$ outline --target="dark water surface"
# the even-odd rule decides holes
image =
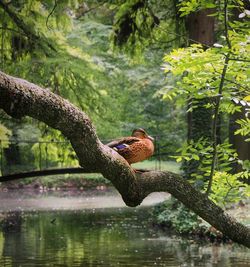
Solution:
[[[105,266],[143,266],[147,267],[158,266],[187,266],[246,267],[250,267],[250,250],[236,245],[214,245],[210,244],[200,245],[191,240],[185,240],[175,236],[171,236],[158,229],[153,228],[148,216],[149,208],[123,208],[61,211],[17,212],[11,215],[0,233],[0,266],[20,266],[24,267],[49,266],[82,266],[86,267]],[[10,225],[12,220],[21,222],[17,226]]]
[[[3,224],[0,233],[0,266],[18,267],[55,266],[82,266],[86,267],[107,266],[173,266],[240,267],[250,267],[250,250],[236,245],[226,245],[198,244],[194,241],[181,238],[177,236],[172,236],[167,233],[152,227],[150,211],[150,206],[166,199],[169,195],[157,193],[149,196],[143,203],[144,207],[136,208],[125,208],[120,196],[115,191],[99,192],[95,191],[85,192],[45,192],[21,191],[14,191],[0,192],[0,210],[2,214]]]

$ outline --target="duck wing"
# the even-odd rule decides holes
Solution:
[[[123,149],[130,146],[132,144],[136,142],[139,142],[140,140],[139,138],[133,137],[124,137],[126,138],[122,138],[115,140],[111,141],[111,142],[105,145],[109,146],[111,148],[115,148],[117,150]]]

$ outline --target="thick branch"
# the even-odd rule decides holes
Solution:
[[[93,169],[93,171],[102,173],[105,177],[111,181],[121,194],[128,205],[138,205],[142,200],[136,189],[138,188],[133,170],[132,170],[124,159],[111,149],[103,145],[99,140],[88,116],[64,99],[46,89],[43,89],[36,85],[21,79],[12,77],[0,72],[0,107],[8,114],[15,118],[20,118],[26,115],[44,122],[50,126],[61,131],[70,141],[78,157],[80,165],[84,168]],[[131,179],[125,179],[128,175]]]
[[[144,198],[150,193],[158,191],[167,191],[196,213],[201,217],[233,240],[250,248],[250,230],[245,226],[239,223],[229,216],[219,207],[207,198],[207,196],[201,193],[194,188],[179,175],[168,172],[147,172],[136,175],[124,159],[118,154],[100,142],[88,116],[67,101],[45,89],[39,87],[24,80],[12,77],[0,72],[0,107],[7,113],[15,118],[19,118],[27,115],[44,122],[48,125],[61,131],[70,141],[79,159],[80,165],[88,170],[102,173],[104,177],[111,181],[122,196],[126,204],[130,206],[134,206],[139,205]]]
[[[158,191],[167,191],[180,201],[191,210],[193,211],[206,221],[222,232],[224,235],[235,241],[248,247],[250,247],[250,229],[238,222],[233,218],[226,213],[223,209],[218,206],[213,202],[204,194],[198,191],[179,175],[173,173],[167,172],[152,172],[148,173],[144,173],[140,179],[143,179],[142,183],[144,188],[141,190],[147,194],[151,192]]]

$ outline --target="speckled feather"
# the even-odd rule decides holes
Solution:
[[[106,145],[114,149],[122,156],[127,160],[129,164],[130,164],[142,161],[148,158],[153,154],[154,150],[154,146],[152,141],[146,138],[129,137],[125,137],[117,140],[114,140]]]

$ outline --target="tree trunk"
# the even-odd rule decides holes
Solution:
[[[8,148],[5,148],[4,150],[4,154],[6,162],[5,167],[3,173],[6,174],[11,172],[11,169],[13,166],[16,167],[16,165],[20,165],[21,164],[21,160],[19,146],[17,144],[11,143]]]
[[[234,135],[234,132],[239,129],[239,125],[235,122],[240,119],[245,119],[247,112],[250,108],[246,102],[246,106],[241,105],[241,102],[237,103],[234,101],[236,103],[233,103],[241,106],[241,111],[235,113],[230,116],[229,123],[229,140],[233,147],[236,151],[240,160],[250,160],[250,142],[246,142],[247,137],[245,137],[241,135]],[[241,9],[235,8],[233,10],[234,20],[240,20],[239,15],[242,11]],[[236,173],[242,171],[242,167],[239,163],[235,163],[233,170]],[[243,2],[245,11],[250,9],[250,3],[248,0],[244,0]],[[250,178],[247,179],[248,185],[250,182]]]
[[[208,15],[210,15],[214,13],[214,9],[205,9],[207,10],[203,10],[193,13],[191,13],[188,17],[186,23],[186,27],[188,31],[188,35],[191,43],[200,43],[204,45],[205,47],[213,45],[214,41],[214,29],[215,21],[214,17]]]
[[[189,43],[198,43],[203,44],[205,50],[206,46],[211,46],[214,42],[214,27],[215,21],[214,17],[207,16],[215,11],[212,9],[207,9],[192,13],[187,17],[186,24],[186,28],[188,32]],[[207,98],[198,101],[198,103],[194,103],[199,106],[192,111],[188,111],[187,116],[188,132],[187,134],[188,140],[192,140],[197,141],[202,137],[211,140],[212,122],[212,110],[204,107],[204,105],[208,103],[211,100]],[[199,161],[191,160],[183,163],[182,168],[184,170],[185,176],[187,179],[191,178],[191,174],[196,172],[199,165]],[[192,106],[193,102],[198,100],[190,99],[188,105],[189,110]]]
[[[230,116],[229,129],[229,140],[238,154],[239,159],[244,161],[245,160],[250,160],[250,143],[245,140],[250,137],[248,137],[240,135],[235,135],[234,132],[240,128],[236,121],[240,119],[245,119],[247,111],[245,107],[243,105],[241,108],[241,112],[236,112]],[[241,165],[236,163],[234,167],[234,172],[238,172],[242,171],[242,167]]]
[[[0,72],[0,106],[6,113],[15,118],[20,118],[24,116],[30,116],[43,122],[52,127],[61,131],[70,141],[78,157],[80,165],[88,171],[99,172],[113,184],[120,193],[123,199],[128,206],[134,206],[139,205],[146,196],[153,192],[160,192],[165,191],[170,193],[184,204],[217,229],[233,240],[250,248],[250,229],[235,220],[213,202],[204,194],[198,191],[179,175],[169,172],[148,172],[135,174],[135,173],[126,160],[113,150],[101,143],[97,136],[94,128],[88,116],[79,109],[59,96],[54,94],[47,89],[43,89],[36,85],[21,79],[12,77]]]
[[[189,43],[198,43],[203,44],[204,48],[211,46],[214,42],[214,27],[215,21],[214,17],[208,16],[215,11],[212,9],[207,9],[192,13],[189,15],[186,21],[186,26],[188,33]],[[204,99],[199,101],[198,106],[194,111],[188,113],[188,140],[192,139],[197,140],[202,137],[208,138],[212,137],[211,136],[212,114],[211,109],[204,108],[204,106],[210,99]],[[192,106],[192,99],[188,104],[189,108]]]
[[[191,140],[198,141],[201,137],[206,139],[211,140],[212,130],[212,112],[211,108],[205,108],[204,105],[210,100],[208,98],[204,99],[200,99],[198,103],[196,103],[197,107],[192,111],[187,112],[188,136],[188,140]],[[184,175],[186,179],[190,179],[192,174],[196,172],[200,163],[199,161],[195,160],[191,160],[189,161],[185,161],[182,165],[182,170],[184,171]],[[191,108],[193,100],[189,100],[188,108]]]

